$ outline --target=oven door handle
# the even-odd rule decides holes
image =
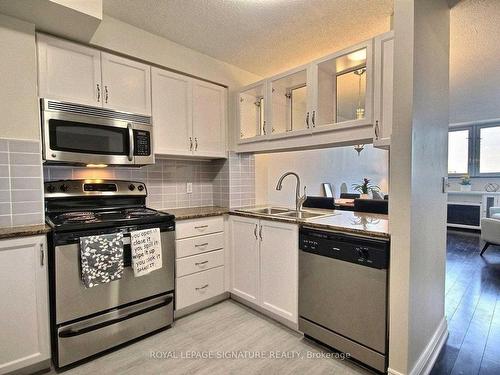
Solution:
[[[127,126],[128,130],[129,142],[129,152],[128,159],[129,161],[133,161],[134,153],[134,139],[133,128],[131,123],[128,123]]]
[[[67,338],[77,336],[100,329],[129,319],[160,308],[172,303],[173,299],[173,296],[168,296],[165,300],[160,303],[154,305],[131,313],[117,318],[108,320],[94,325],[89,326],[79,329],[69,329],[58,333],[58,336],[62,338]]]

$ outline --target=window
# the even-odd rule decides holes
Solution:
[[[469,138],[470,129],[465,129],[467,130],[450,131],[448,138],[448,174],[469,174]]]
[[[500,126],[496,126],[494,127],[483,127],[479,129],[479,145],[480,143],[479,152],[479,170],[480,174],[495,173],[500,173]]]
[[[451,176],[468,174],[474,177],[485,177],[489,176],[500,177],[500,125],[476,125],[467,127],[453,128],[449,131],[448,158],[448,174]]]

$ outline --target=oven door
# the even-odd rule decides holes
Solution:
[[[123,120],[103,118],[63,112],[51,111],[42,112],[43,120],[43,157],[46,162],[51,163],[94,164],[125,165],[135,164],[134,157],[134,124]]]
[[[55,245],[51,265],[54,272],[52,290],[54,296],[56,324],[67,322],[118,307],[127,304],[174,290],[175,234],[173,230],[166,231],[161,230],[162,259],[163,267],[143,276],[135,277],[130,262],[130,239],[125,232],[124,243],[124,255],[125,265],[122,278],[114,281],[91,288],[85,288],[81,280],[80,267],[80,250],[78,234],[74,235],[74,241],[65,241],[70,243],[58,245],[57,234],[54,239]],[[124,232],[125,228],[116,228],[108,233],[120,231]],[[157,227],[161,225],[150,225],[150,227]]]

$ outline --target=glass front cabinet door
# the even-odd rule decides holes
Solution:
[[[239,143],[243,143],[247,142],[256,141],[263,138],[267,133],[266,110],[266,92],[267,86],[266,81],[260,81],[243,89],[239,94],[238,101],[239,131]]]
[[[311,105],[311,98],[312,92],[309,81],[309,69],[306,67],[301,67],[291,71],[275,76],[269,79],[268,88],[268,95],[270,99],[270,125],[271,129],[270,138],[284,137],[304,134],[309,133],[312,124]]]
[[[372,112],[373,52],[372,41],[368,41],[318,60],[312,64],[311,68],[312,85],[315,87],[311,115],[315,118],[312,125],[313,131],[320,131],[359,126],[370,125],[372,121]]]

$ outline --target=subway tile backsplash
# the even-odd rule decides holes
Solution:
[[[160,209],[196,207],[216,205],[226,207],[237,207],[255,204],[255,166],[254,157],[250,155],[239,155],[231,153],[228,159],[223,159],[210,161],[190,160],[177,160],[157,159],[154,165],[138,168],[113,168],[95,169],[80,167],[44,166],[44,177],[45,181],[64,179],[96,179],[94,178],[133,180],[146,183],[148,191],[147,205],[152,208]],[[192,193],[187,193],[187,183],[192,183]],[[232,172],[229,174],[230,167]]]
[[[0,139],[0,226],[27,225],[44,223],[43,187],[42,174],[42,163],[40,149],[40,145],[39,141],[23,140]]]

